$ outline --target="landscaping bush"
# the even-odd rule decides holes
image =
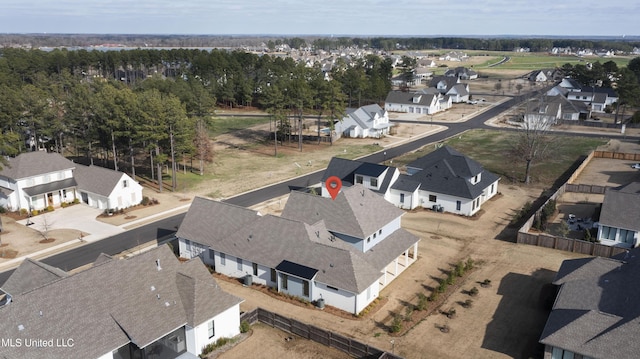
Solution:
[[[401,331],[403,327],[402,325],[403,319],[402,315],[398,314],[396,314],[391,325],[390,330],[393,333],[397,333]]]
[[[465,270],[465,266],[463,262],[462,261],[458,261],[460,262],[457,262],[455,267],[454,272],[457,277],[462,277],[464,274]]]
[[[47,206],[45,210],[47,211],[45,212],[50,212],[54,211],[54,207],[52,206]]]
[[[422,311],[426,310],[428,305],[429,299],[427,296],[422,293],[418,293],[418,303],[416,307],[417,310]]]
[[[406,307],[405,312],[405,321],[411,321],[413,312],[415,311],[415,306],[411,304],[410,304]]]
[[[27,209],[22,208],[21,210],[20,208],[20,215],[22,216],[26,216],[28,213]]]
[[[39,213],[39,211],[37,210],[32,210],[31,215],[33,216],[37,216]]]
[[[436,301],[439,295],[437,291],[434,290],[427,299],[427,300],[431,302]]]
[[[249,331],[250,329],[250,324],[245,320],[243,320],[240,324],[240,331],[241,333],[245,333]]]
[[[465,271],[468,271],[473,269],[474,267],[474,262],[472,258],[468,258],[465,263]]]
[[[455,274],[452,272],[450,272],[447,276],[446,281],[447,285],[451,285],[455,284]]]
[[[73,201],[73,204],[79,204],[80,203],[79,199],[75,198]]]
[[[447,283],[444,281],[442,281],[436,289],[436,290],[438,293],[442,293],[446,291],[447,287]]]
[[[142,205],[145,206],[149,205],[150,201],[149,197],[145,196],[144,196],[141,202]]]

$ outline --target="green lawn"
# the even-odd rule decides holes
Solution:
[[[210,135],[213,137],[234,131],[245,129],[259,124],[268,123],[269,121],[269,117],[217,117],[213,116],[211,123]]]
[[[525,160],[514,158],[510,154],[517,137],[515,133],[492,130],[472,130],[445,142],[448,145],[482,164],[486,169],[503,177],[503,181],[519,181],[524,178],[525,166]],[[551,186],[574,162],[587,155],[598,146],[606,144],[607,140],[595,138],[566,136],[557,135],[553,144],[552,155],[543,161],[533,163],[532,174],[533,184],[545,187]],[[414,160],[431,152],[436,149],[436,145],[428,145],[417,151],[394,159],[394,166],[400,167]]]

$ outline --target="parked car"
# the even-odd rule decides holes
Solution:
[[[638,169],[640,169],[640,163],[636,163],[632,165],[631,164],[631,168]]]

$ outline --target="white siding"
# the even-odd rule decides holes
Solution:
[[[225,311],[187,331],[187,350],[194,355],[199,355],[207,344],[212,343],[221,338],[232,338],[240,334],[240,311],[239,304],[238,304],[231,307]],[[211,339],[209,336],[208,326],[212,319],[214,322],[214,335]]]

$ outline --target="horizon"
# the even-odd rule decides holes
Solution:
[[[96,0],[79,1],[75,0],[48,0],[30,1],[6,0],[0,19],[0,33],[34,35],[71,34],[223,36],[319,36],[350,37],[576,37],[605,37],[620,38],[640,36],[635,24],[640,5],[623,0],[611,0],[607,2],[584,0],[578,7],[551,0],[541,0],[534,5],[524,0],[481,0],[470,5],[457,3],[449,4],[427,0],[412,0],[380,1],[353,0],[347,4],[335,0],[314,0],[294,5],[288,0],[274,0],[268,3],[257,0],[221,0],[214,3],[201,0],[188,0],[178,3],[167,0],[140,0],[134,3],[124,0],[114,0],[106,4]]]

